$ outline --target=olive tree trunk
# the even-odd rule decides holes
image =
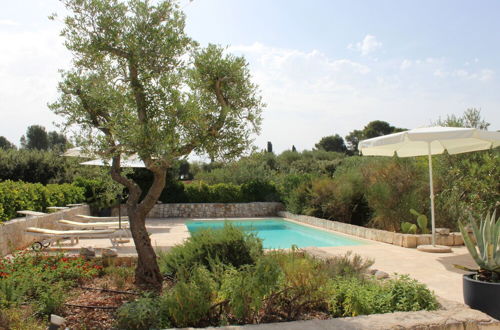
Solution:
[[[145,222],[146,214],[137,210],[137,207],[127,205],[127,209],[130,223],[130,228],[138,256],[137,265],[135,272],[135,280],[136,284],[144,288],[160,292],[162,284],[162,276],[157,261],[157,257],[152,245],[151,240],[147,231]]]
[[[142,191],[138,185],[132,180],[120,174],[120,156],[114,156],[111,171],[112,178],[117,182],[127,187],[129,191],[129,197],[126,204],[130,225],[130,229],[138,257],[137,267],[135,273],[135,283],[142,288],[159,292],[161,291],[163,279],[158,264],[156,255],[146,228],[146,217],[158,200],[161,193],[165,186],[166,180],[166,167],[147,166],[148,169],[154,173],[154,180],[146,195],[141,202],[140,198]]]

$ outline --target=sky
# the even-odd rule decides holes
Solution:
[[[324,136],[335,134],[346,135],[354,129],[361,129],[371,120],[384,120],[397,127],[412,128],[426,126],[450,114],[461,115],[468,107],[480,108],[484,118],[491,123],[490,130],[500,130],[500,36],[500,1],[421,0],[417,1],[381,0],[376,1],[294,0],[179,0],[186,15],[186,32],[203,46],[212,43],[228,46],[228,51],[245,57],[249,63],[253,81],[259,85],[263,99],[267,106],[264,111],[262,129],[255,142],[259,148],[265,148],[267,141],[271,141],[275,151],[280,152],[295,145],[298,150],[310,149]],[[48,20],[47,16],[54,12],[62,13],[62,5],[56,0],[0,1],[0,134],[17,144],[29,125],[41,124],[51,131],[60,120],[46,106],[57,98],[58,69],[68,68],[71,58],[58,34],[62,24]]]

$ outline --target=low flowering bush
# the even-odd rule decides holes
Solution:
[[[29,252],[24,251],[16,254],[11,257],[6,257],[0,260],[0,307],[14,307],[25,302],[30,302],[35,306],[35,310],[41,315],[47,315],[55,312],[59,310],[64,300],[64,292],[69,288],[79,283],[80,281],[94,277],[102,273],[102,266],[86,260],[80,257],[68,257],[63,255],[51,256],[39,253],[34,254]]]

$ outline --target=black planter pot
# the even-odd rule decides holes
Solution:
[[[500,321],[500,283],[490,283],[473,279],[474,274],[463,275],[463,286],[464,302],[470,307],[481,311]]]

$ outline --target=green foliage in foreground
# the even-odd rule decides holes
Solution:
[[[206,229],[195,233],[182,244],[174,247],[167,253],[159,253],[159,263],[161,271],[165,274],[176,275],[182,272],[190,271],[198,265],[202,265],[211,269],[215,261],[227,265],[238,267],[248,264],[255,264],[257,258],[263,254],[262,241],[252,233],[246,233],[228,223],[224,225],[223,229],[217,230]]]
[[[117,327],[121,329],[135,329],[177,327],[198,327],[290,321],[312,318],[322,315],[326,317],[342,317],[401,311],[434,310],[439,307],[435,296],[422,284],[405,276],[396,276],[391,280],[379,281],[367,275],[367,270],[374,262],[349,253],[326,260],[315,259],[296,249],[289,251],[271,251],[264,254],[254,237],[228,225],[221,230],[209,230],[195,235],[185,243],[160,256],[162,270],[173,275],[170,285],[159,297],[146,296],[124,305],[117,311]],[[227,248],[230,241],[236,249]],[[245,262],[237,255],[246,255]]]
[[[381,283],[374,280],[364,280],[357,278],[340,278],[334,281],[329,282],[330,287],[327,290],[332,293],[327,299],[330,313],[335,317],[344,317],[405,311],[434,310],[438,308],[438,304],[434,295],[427,289],[425,285],[421,284],[407,276],[400,276]]]
[[[48,206],[63,206],[74,203],[80,203],[84,201],[84,189],[71,184],[51,184],[45,185],[20,182],[8,181],[0,182],[0,221],[4,220],[8,220],[16,217],[16,211],[21,210],[45,211]]]
[[[77,284],[80,280],[96,276],[100,271],[101,267],[85,260],[79,257],[49,256],[44,254],[33,254],[24,252],[20,252],[11,257],[0,259],[0,310],[7,308],[17,308],[22,304],[29,303],[33,308],[35,313],[40,316],[44,316],[60,312],[66,296],[67,289]]]

